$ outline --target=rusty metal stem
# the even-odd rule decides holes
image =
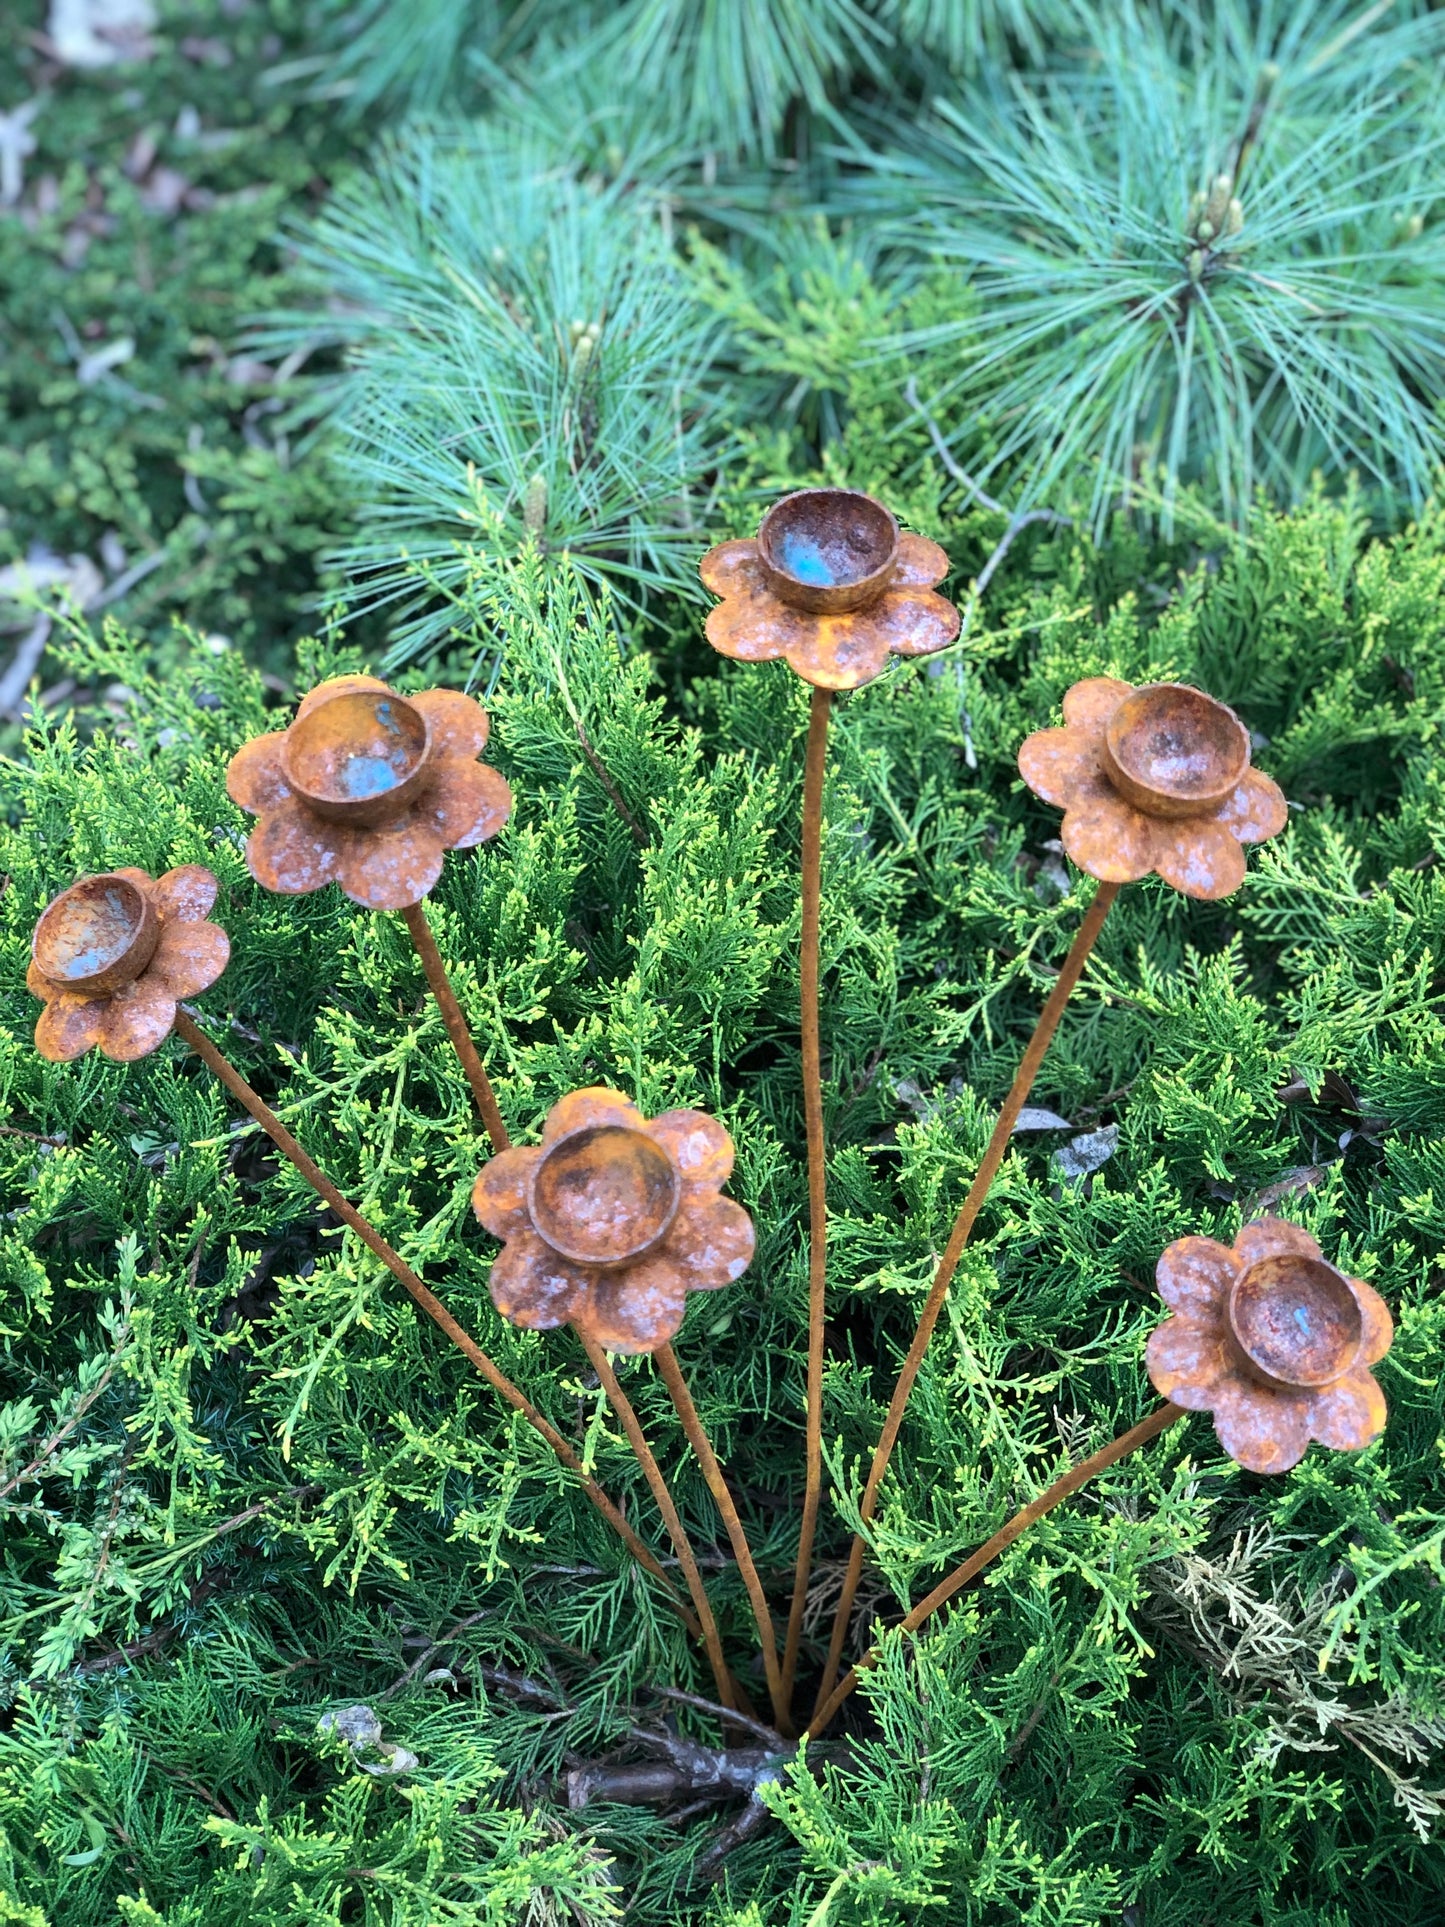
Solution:
[[[495,1154],[509,1149],[510,1139],[486,1071],[452,987],[421,902],[403,909],[402,913],[415,948],[490,1139]]]
[[[822,1095],[819,1008],[822,813],[831,691],[813,687],[806,753],[802,817],[800,1003],[802,1071],[808,1159],[809,1229],[809,1295],[805,1425],[805,1485],[797,1556],[782,1665],[782,1690],[785,1701],[791,1703],[822,1487],[822,1395],[827,1250],[826,1152]]]
[[[622,1539],[633,1558],[658,1580],[694,1636],[701,1637],[701,1627],[655,1557],[635,1534],[611,1499],[589,1475],[570,1445],[459,1324],[427,1286],[317,1166],[290,1131],[183,1010],[177,1010],[175,1033],[192,1049],[254,1119],[310,1185],[400,1282],[415,1302],[452,1341],[493,1388],[544,1439],[560,1461],[578,1476],[587,1497]]]
[[[1168,1401],[1148,1417],[1060,1477],[1020,1511],[937,1586],[901,1621],[898,1631],[912,1633],[1050,1510],[1079,1491],[1088,1481],[1190,1414]],[[879,1649],[873,1648],[860,1660],[816,1710],[806,1731],[809,1738],[816,1738],[827,1728],[840,1706],[857,1685],[861,1673],[876,1663]]]
[[[694,1551],[663,1475],[630,1402],[601,1346],[578,1329],[577,1334],[615,1413],[623,1427],[668,1530],[701,1630],[711,1668],[720,1705],[736,1711],[736,1702],[715,1619],[696,1560]]]
[[[1008,1148],[1011,1134],[1068,1002],[1120,887],[1119,883],[1101,882],[1042,1011],[1001,1110],[980,1166],[956,1219],[899,1376],[870,1467],[860,1510],[864,1522],[873,1518],[879,1489],[888,1466],[908,1401],[958,1263]],[[862,1570],[866,1541],[855,1535],[831,1634],[830,1647],[816,1706],[821,1707],[833,1689]]]
[[[782,1686],[773,1621],[741,1520],[670,1343],[665,1343],[654,1351],[653,1356],[721,1516],[754,1613],[775,1726],[782,1736],[789,1737],[792,1731]]]

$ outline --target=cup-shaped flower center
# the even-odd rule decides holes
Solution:
[[[1131,692],[1112,717],[1105,732],[1104,761],[1114,785],[1133,805],[1155,816],[1186,817],[1215,809],[1229,797],[1249,766],[1250,744],[1246,729],[1231,709],[1204,693],[1184,685],[1167,683],[1144,686]]]
[[[1331,1384],[1357,1363],[1363,1336],[1363,1314],[1345,1277],[1325,1261],[1294,1254],[1282,1254],[1262,1259],[1243,1273],[1232,1289],[1228,1318],[1234,1337],[1250,1362],[1268,1379],[1276,1384],[1306,1388]]]
[[[381,822],[407,807],[423,780],[430,747],[427,725],[419,710],[388,690],[345,690],[322,700],[290,726],[286,748],[287,773],[294,789],[324,818],[364,826]]]
[[[660,1145],[643,1131],[618,1125],[603,1125],[574,1132],[549,1148],[533,1169],[528,1187],[532,1222],[545,1241],[562,1256],[593,1265],[617,1264],[640,1257],[660,1241],[672,1223],[679,1202],[680,1180],[674,1164]]]
[[[771,590],[790,606],[815,613],[844,613],[864,607],[884,591],[892,577],[899,543],[898,523],[886,506],[862,492],[842,489],[813,489],[796,492],[777,502],[762,521],[757,539],[760,558]]]
[[[138,978],[150,962],[160,936],[159,920],[147,896],[131,879],[115,874],[102,874],[82,879],[54,899],[40,918],[33,937],[33,956],[43,978],[71,992],[111,992]]]

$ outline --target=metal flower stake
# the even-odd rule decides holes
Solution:
[[[1312,1439],[1335,1450],[1361,1449],[1382,1432],[1387,1414],[1383,1395],[1369,1368],[1387,1355],[1393,1336],[1393,1318],[1375,1289],[1330,1265],[1315,1240],[1291,1223],[1267,1219],[1245,1225],[1230,1247],[1204,1237],[1185,1237],[1168,1246],[1157,1264],[1157,1288],[1174,1313],[1151,1334],[1146,1355],[1154,1387],[1183,1409],[1210,1411],[1221,1447],[1238,1463],[1257,1474],[1283,1473],[1299,1462]]]
[[[446,849],[469,849],[497,834],[512,811],[512,791],[497,771],[478,761],[490,728],[482,705],[460,692],[438,689],[403,698],[371,676],[346,676],[324,682],[303,698],[289,728],[253,739],[236,752],[227,771],[231,800],[260,819],[246,846],[247,865],[262,888],[282,894],[309,894],[335,881],[352,900],[374,910],[400,910],[495,1150],[505,1150],[509,1139],[494,1092],[451,985],[422,904],[441,876]]]
[[[1246,875],[1243,846],[1276,836],[1286,823],[1286,800],[1272,779],[1251,767],[1249,733],[1230,708],[1198,690],[1178,683],[1132,686],[1112,678],[1089,678],[1070,687],[1063,700],[1065,726],[1030,734],[1019,751],[1019,770],[1031,790],[1065,811],[1061,835],[1066,854],[1100,884],[1024,1052],[972,1185],[958,1214],[902,1366],[868,1473],[860,1511],[870,1521],[914,1384],[960,1258],[1008,1149],[1009,1140],[1069,999],[1121,885],[1154,873],[1187,896],[1210,901],[1231,895]],[[853,1539],[818,1699],[820,1709],[832,1692],[861,1575],[866,1543],[860,1533]]]
[[[943,549],[922,536],[901,533],[895,517],[880,501],[858,491],[824,487],[782,497],[765,515],[755,539],[727,541],[710,550],[699,567],[703,583],[722,600],[707,616],[706,637],[718,652],[747,663],[783,659],[812,688],[802,811],[800,1021],[809,1187],[809,1287],[805,1495],[782,1668],[784,1698],[791,1699],[822,1486],[822,1393],[827,1221],[825,1147],[818,1006],[822,812],[829,719],[834,691],[853,691],[880,675],[892,656],[928,656],[949,645],[959,633],[960,612],[934,590],[950,567]]]
[[[35,926],[27,985],[44,1006],[34,1033],[38,1051],[50,1061],[70,1063],[95,1046],[114,1061],[133,1063],[160,1048],[173,1031],[205,1063],[310,1185],[386,1267],[502,1398],[543,1438],[559,1460],[578,1476],[588,1498],[618,1534],[633,1557],[654,1576],[696,1635],[702,1631],[661,1566],[563,1437],[463,1328],[419,1277],[311,1159],[291,1132],[186,1012],[179,1001],[213,986],[225,970],[231,950],[226,932],[208,918],[218,892],[216,877],[200,865],[186,865],[157,878],[132,868],[81,879],[53,900]]]
[[[646,1117],[626,1095],[603,1086],[574,1090],[551,1107],[535,1145],[513,1147],[422,907],[450,848],[466,849],[497,834],[512,808],[507,783],[479,760],[488,719],[472,699],[443,689],[403,698],[372,677],[341,677],[309,693],[289,727],[244,745],[227,771],[230,795],[259,818],[245,854],[263,888],[298,895],[334,881],[359,904],[402,912],[494,1148],[472,1190],[476,1218],[502,1242],[489,1276],[496,1311],[522,1330],[574,1329],[639,1463],[673,1544],[687,1599],[559,1433],[325,1174],[184,1008],[225,972],[231,945],[212,917],[217,879],[200,865],[83,877],[49,904],[35,927],[28,985],[41,1004],[36,1048],[58,1063],[97,1048],[117,1062],[136,1062],[178,1035],[496,1391],[547,1443],[707,1651],[721,1716],[759,1730],[743,1689],[730,1670],[696,1556],[661,1468],[614,1368],[613,1356],[652,1356],[718,1509],[755,1617],[775,1731],[786,1737],[819,1504],[827,1213],[818,998],[822,805],[831,696],[874,679],[893,655],[927,655],[954,640],[959,613],[933,590],[948,566],[937,545],[901,532],[883,505],[849,490],[812,490],[784,498],[765,517],[755,541],[723,543],[703,560],[703,580],[722,599],[707,621],[713,646],[743,661],[782,658],[812,686],[803,804],[801,1030],[809,1180],[809,1301],[805,1490],[789,1618],[783,1649],[736,1504],[672,1348],[691,1294],[728,1287],[752,1262],[755,1235],[749,1214],[725,1193],[735,1149],[720,1122],[691,1108]],[[1063,727],[1030,735],[1018,758],[1027,785],[1063,810],[1063,847],[1100,884],[1034,1030],[934,1276],[869,1469],[861,1510],[871,1520],[914,1382],[956,1269],[1050,1042],[1121,884],[1152,874],[1194,899],[1225,898],[1245,877],[1244,845],[1278,834],[1287,813],[1278,786],[1251,767],[1249,735],[1231,710],[1193,687],[1090,678],[1066,692]],[[1146,1342],[1147,1372],[1165,1403],[1049,1485],[921,1600],[897,1629],[911,1635],[1048,1511],[1192,1412],[1209,1411],[1223,1451],[1253,1474],[1285,1473],[1316,1443],[1356,1451],[1380,1435],[1387,1411],[1372,1369],[1389,1351],[1394,1325],[1380,1294],[1330,1261],[1299,1227],[1267,1217],[1245,1225],[1230,1245],[1186,1234],[1163,1250],[1155,1278],[1168,1313]],[[855,1535],[808,1735],[820,1736],[879,1655],[874,1647],[838,1678],[866,1543]]]
[[[713,1615],[691,1547],[659,1467],[605,1354],[652,1354],[721,1516],[756,1619],[775,1724],[789,1730],[773,1623],[741,1519],[671,1346],[690,1292],[716,1290],[740,1278],[754,1254],[754,1228],[745,1210],[720,1192],[733,1167],[733,1142],[720,1124],[699,1110],[674,1110],[649,1120],[623,1094],[595,1086],[570,1093],[550,1109],[537,1147],[514,1147],[488,1161],[477,1180],[472,1199],[478,1218],[504,1245],[491,1270],[491,1296],[501,1314],[527,1330],[571,1324],[586,1349],[662,1510],[696,1609],[723,1707],[738,1706]]]
[[[1155,1268],[1158,1291],[1173,1313],[1150,1336],[1146,1354],[1150,1379],[1167,1401],[1139,1423],[1063,1475],[1009,1521],[911,1610],[897,1629],[911,1635],[1032,1525],[1096,1476],[1195,1411],[1210,1410],[1221,1446],[1243,1469],[1262,1474],[1282,1474],[1300,1461],[1312,1439],[1334,1450],[1361,1450],[1381,1434],[1387,1417],[1383,1395],[1368,1368],[1387,1355],[1394,1325],[1385,1302],[1373,1288],[1330,1265],[1315,1240],[1294,1224],[1268,1217],[1245,1225],[1230,1247],[1199,1236],[1185,1236],[1166,1247]],[[806,1731],[820,1735],[879,1654],[872,1648],[820,1701]]]

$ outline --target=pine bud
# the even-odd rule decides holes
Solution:
[[[1201,280],[1203,264],[1203,251],[1196,247],[1188,256],[1188,268],[1190,277],[1193,282],[1197,283]]]
[[[600,337],[600,323],[573,320],[569,325],[570,339],[578,372],[584,372]]]
[[[1225,232],[1230,235],[1236,234],[1242,229],[1244,218],[1242,203],[1238,197],[1234,197],[1230,200]]]
[[[1195,237],[1201,245],[1207,245],[1214,237],[1215,232],[1214,225],[1207,216],[1198,221],[1195,228]]]
[[[539,471],[530,478],[525,491],[523,514],[524,526],[528,536],[540,541],[545,527],[548,501],[548,485],[546,475]]]
[[[1205,209],[1206,217],[1211,225],[1211,234],[1217,234],[1226,220],[1233,194],[1233,176],[1227,173],[1220,173],[1215,179],[1211,187]]]

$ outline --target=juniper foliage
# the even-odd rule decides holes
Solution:
[[[1360,505],[1315,498],[1293,517],[1262,510],[1243,552],[1195,522],[1190,549],[1029,530],[944,675],[904,665],[841,708],[826,808],[824,956],[832,1204],[828,1520],[807,1653],[816,1666],[868,1452],[920,1294],[1038,1003],[1086,900],[1050,847],[1057,820],[1019,791],[1011,755],[1079,673],[1195,677],[1240,706],[1297,809],[1235,902],[1200,908],[1147,883],[1125,893],[1039,1087],[1075,1133],[1117,1125],[1117,1150],[1089,1180],[1060,1177],[1056,1134],[1018,1138],[919,1384],[881,1512],[855,1644],[958,1559],[1061,1466],[1139,1414],[1156,1253],[1183,1229],[1223,1234],[1271,1203],[1387,1294],[1398,1319],[1386,1437],[1357,1459],[1316,1454],[1284,1481],[1240,1474],[1195,1419],[1023,1539],[983,1585],[915,1643],[892,1638],[859,1700],[847,1757],[817,1751],[766,1797],[786,1831],[735,1849],[714,1888],[693,1879],[723,1815],[564,1802],[565,1776],[661,1718],[660,1686],[707,1687],[695,1650],[560,1471],[174,1044],[138,1067],[43,1065],[21,979],[27,930],[50,891],[84,868],[204,860],[218,871],[236,962],[204,1003],[204,1022],[653,1535],[641,1480],[570,1336],[515,1333],[488,1306],[489,1247],[466,1203],[482,1153],[464,1085],[398,923],[324,896],[269,899],[247,879],[221,772],[232,744],[267,722],[264,688],[233,651],[157,680],[122,631],[72,639],[76,669],[133,691],[121,730],[45,726],[3,775],[5,1192],[4,1625],[11,1655],[0,1771],[10,1917],[48,1923],[548,1921],[871,1922],[1173,1921],[1394,1923],[1428,1918],[1445,1888],[1436,1824],[1445,1517],[1438,1493],[1442,1062],[1442,517],[1372,545]],[[498,847],[451,863],[435,903],[440,935],[520,1136],[572,1085],[610,1080],[651,1108],[694,1101],[728,1121],[760,1254],[742,1282],[689,1312],[679,1351],[740,1495],[764,1576],[785,1589],[800,1483],[805,1187],[796,1047],[797,821],[806,702],[785,667],[717,666],[683,606],[651,656],[621,653],[609,608],[537,559],[472,570],[453,620],[510,636],[489,750],[517,788],[519,813]],[[703,1555],[732,1661],[757,1687],[746,1601],[650,1365],[622,1367]],[[1000,527],[894,475],[895,500],[973,569]],[[343,1746],[318,1720],[360,1702],[415,1765]],[[335,633],[302,654],[301,681],[356,663]],[[1286,1654],[1246,1664],[1299,1594]],[[580,750],[578,723],[646,843]],[[708,1717],[673,1708],[686,1731],[714,1743]]]

